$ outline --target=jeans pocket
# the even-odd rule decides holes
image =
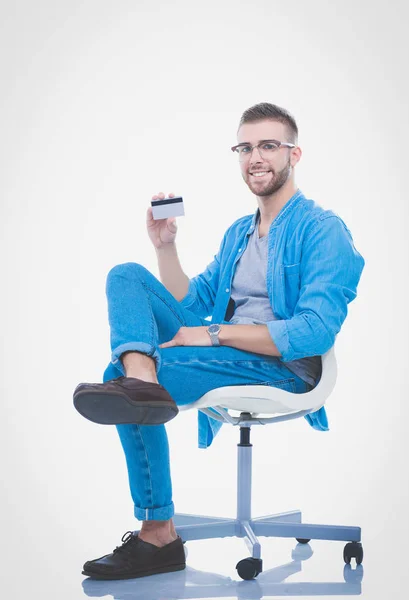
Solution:
[[[253,385],[263,385],[271,387],[276,387],[284,390],[289,392],[296,393],[296,383],[294,378],[289,378],[280,380],[272,381],[263,381],[254,383]]]

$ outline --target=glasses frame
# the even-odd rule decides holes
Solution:
[[[261,156],[265,156],[262,155],[260,145],[267,143],[274,143],[277,147],[273,151],[280,149],[281,147],[294,148],[297,146],[291,143],[283,142],[277,140],[271,139],[269,140],[262,140],[257,144],[252,146],[248,143],[241,143],[231,147],[231,150],[239,155],[239,157],[242,156],[246,158],[251,156],[254,149],[257,147]],[[243,155],[238,152],[238,147],[249,146],[251,149],[251,151]]]

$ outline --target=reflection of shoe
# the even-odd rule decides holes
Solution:
[[[157,383],[147,382],[137,378],[129,377],[119,377],[104,383],[81,383],[74,389],[74,406],[81,415],[94,422],[102,424],[120,424],[129,423],[150,425],[167,423],[179,413],[176,403],[164,387]]]
[[[183,598],[186,596],[186,584],[188,567],[185,569],[177,572],[156,574],[152,577],[142,577],[138,579],[102,580],[85,577],[82,581],[82,591],[85,596],[91,598],[102,597],[106,600],[110,599],[123,600],[157,600],[161,599],[172,600]],[[87,600],[83,596],[81,600]]]
[[[161,573],[166,573],[186,569],[185,555],[182,541],[179,535],[176,540],[162,547],[157,546],[143,541],[134,532],[128,531],[122,538],[123,544],[119,546],[111,553],[85,563],[81,573],[95,579],[111,580],[136,578]]]

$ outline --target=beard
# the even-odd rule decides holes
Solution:
[[[274,194],[286,183],[289,178],[291,174],[291,165],[289,159],[285,167],[277,173],[271,171],[272,175],[271,180],[263,186],[264,185],[258,184],[253,185],[253,182],[248,181],[247,183],[252,192],[259,197],[270,196]]]

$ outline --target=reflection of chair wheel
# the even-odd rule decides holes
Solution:
[[[250,557],[239,561],[236,566],[238,574],[242,579],[246,580],[250,580],[255,578],[258,574],[262,572],[262,560]]]
[[[296,538],[296,541],[301,544],[307,544],[311,541],[310,539]]]
[[[345,582],[354,584],[361,583],[363,579],[363,575],[364,573],[362,565],[358,565],[355,569],[351,569],[351,565],[345,564],[343,573]]]
[[[350,564],[352,558],[355,558],[357,565],[361,564],[363,560],[363,550],[361,542],[351,542],[346,544],[344,548],[344,560],[346,564]]]
[[[292,560],[297,561],[304,561],[310,559],[313,555],[314,553],[312,548],[311,545],[307,544],[297,544],[293,550],[292,549],[291,556]]]

